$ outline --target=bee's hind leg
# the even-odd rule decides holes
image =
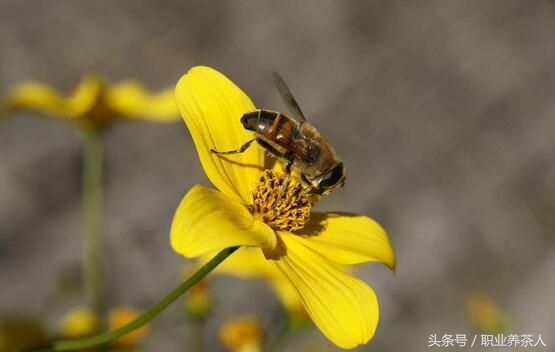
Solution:
[[[242,145],[239,149],[235,150],[227,151],[217,151],[213,149],[210,149],[210,152],[215,154],[222,155],[237,154],[242,153],[250,147],[250,145],[257,139],[251,139]]]

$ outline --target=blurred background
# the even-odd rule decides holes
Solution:
[[[103,72],[112,82],[136,77],[153,90],[173,85],[190,67],[201,64],[217,68],[245,90],[258,107],[286,111],[272,82],[271,71],[278,71],[285,78],[310,121],[331,141],[348,168],[348,184],[319,204],[319,209],[352,211],[372,216],[388,230],[398,258],[396,275],[380,265],[363,265],[358,275],[374,288],[380,300],[380,322],[375,339],[358,351],[427,351],[430,334],[466,334],[470,338],[482,332],[468,311],[469,299],[476,291],[490,298],[509,320],[506,334],[541,334],[547,350],[555,349],[555,90],[555,14],[552,2],[519,0],[465,1],[216,1],[159,2],[155,1],[0,1],[0,95],[22,80],[37,79],[69,92],[86,72]],[[22,113],[0,124],[0,317],[38,317],[54,330],[63,314],[81,302],[79,296],[60,300],[56,292],[65,281],[79,273],[81,250],[81,142],[70,125],[32,113]],[[109,305],[129,304],[146,309],[176,285],[187,260],[174,253],[169,243],[169,230],[174,210],[187,190],[196,183],[207,183],[185,124],[116,123],[105,135],[105,265]],[[273,293],[261,282],[214,276],[211,285],[217,304],[203,334],[206,351],[225,351],[217,338],[218,326],[226,319],[244,313],[260,315],[266,335],[271,336],[284,313]],[[184,318],[179,304],[174,304],[156,319],[142,345],[144,351],[185,351],[194,334],[191,323]],[[285,351],[336,350],[315,328],[293,334],[280,348]],[[487,351],[511,349],[488,347]]]

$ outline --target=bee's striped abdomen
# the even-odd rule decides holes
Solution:
[[[241,118],[241,122],[245,129],[259,133],[263,134],[271,127],[279,113],[265,110],[257,110],[252,112],[244,114]]]
[[[265,138],[277,142],[284,141],[290,137],[292,129],[296,124],[294,120],[283,114],[277,112],[266,110],[258,110],[253,112],[247,113],[242,116],[241,121],[245,129],[256,132]]]

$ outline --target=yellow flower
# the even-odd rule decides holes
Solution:
[[[220,340],[231,352],[257,352],[261,351],[262,345],[262,330],[260,321],[255,316],[249,315],[245,315],[225,322],[220,326],[219,333]]]
[[[99,317],[94,311],[88,308],[81,307],[72,310],[63,317],[61,324],[61,335],[65,338],[79,338],[93,335],[99,333],[102,325]],[[138,310],[128,306],[120,306],[111,309],[108,315],[108,329],[111,331],[120,328],[134,320],[142,313]],[[148,324],[138,329],[117,339],[115,343],[122,345],[130,345],[136,343],[146,335],[150,328]]]
[[[77,338],[94,335],[100,331],[101,324],[99,319],[95,312],[88,308],[77,308],[72,310],[63,317],[61,324],[61,335],[65,338]]]
[[[466,309],[471,322],[477,329],[485,333],[492,334],[497,334],[505,332],[508,324],[508,320],[507,316],[498,304],[497,305],[486,293],[477,292],[469,295],[466,304]]]
[[[89,74],[82,79],[70,95],[65,96],[57,90],[43,83],[34,81],[24,82],[18,85],[8,92],[4,100],[0,106],[0,110],[9,114],[15,111],[25,109],[66,119],[78,123],[91,125],[95,127],[102,127],[119,118],[140,119],[161,122],[179,120],[179,114],[174,99],[173,91],[169,88],[153,94],[146,90],[138,81],[128,80],[111,85],[101,76],[93,74]]]
[[[120,306],[113,309],[109,312],[108,319],[108,327],[110,331],[117,329],[126,325],[141,315],[140,311],[132,307],[126,306]],[[114,342],[121,345],[130,345],[134,344],[138,342],[147,335],[150,329],[149,325],[145,325],[127,334],[122,336]]]
[[[283,181],[283,175],[274,170],[264,170],[266,159],[263,149],[251,147],[243,153],[224,157],[210,153],[211,148],[221,151],[236,149],[254,136],[240,124],[240,116],[255,109],[253,103],[240,89],[218,71],[205,67],[195,67],[180,79],[176,87],[176,102],[195,143],[203,167],[209,179],[219,191],[197,185],[187,193],[176,211],[171,230],[171,244],[175,251],[187,257],[195,257],[210,254],[227,247],[242,246],[230,259],[227,265],[245,267],[244,276],[268,275],[280,277],[284,287],[293,288],[311,318],[325,336],[341,348],[353,348],[368,341],[373,337],[378,321],[378,302],[374,291],[365,283],[342,270],[342,266],[368,262],[382,262],[392,268],[396,265],[393,249],[383,228],[370,218],[361,215],[341,213],[311,213],[311,198],[297,189],[298,185],[294,182],[284,191],[283,198],[279,197],[279,186]]]

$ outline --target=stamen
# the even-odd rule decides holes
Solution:
[[[282,193],[281,188],[285,181],[285,175],[281,174],[277,174],[270,170],[265,170],[265,172],[261,175],[253,192],[253,204],[250,209],[253,214],[259,215],[266,224],[275,229],[290,231],[294,231],[302,228],[309,221],[311,206],[311,196],[302,192],[303,188],[301,184],[291,182]]]

